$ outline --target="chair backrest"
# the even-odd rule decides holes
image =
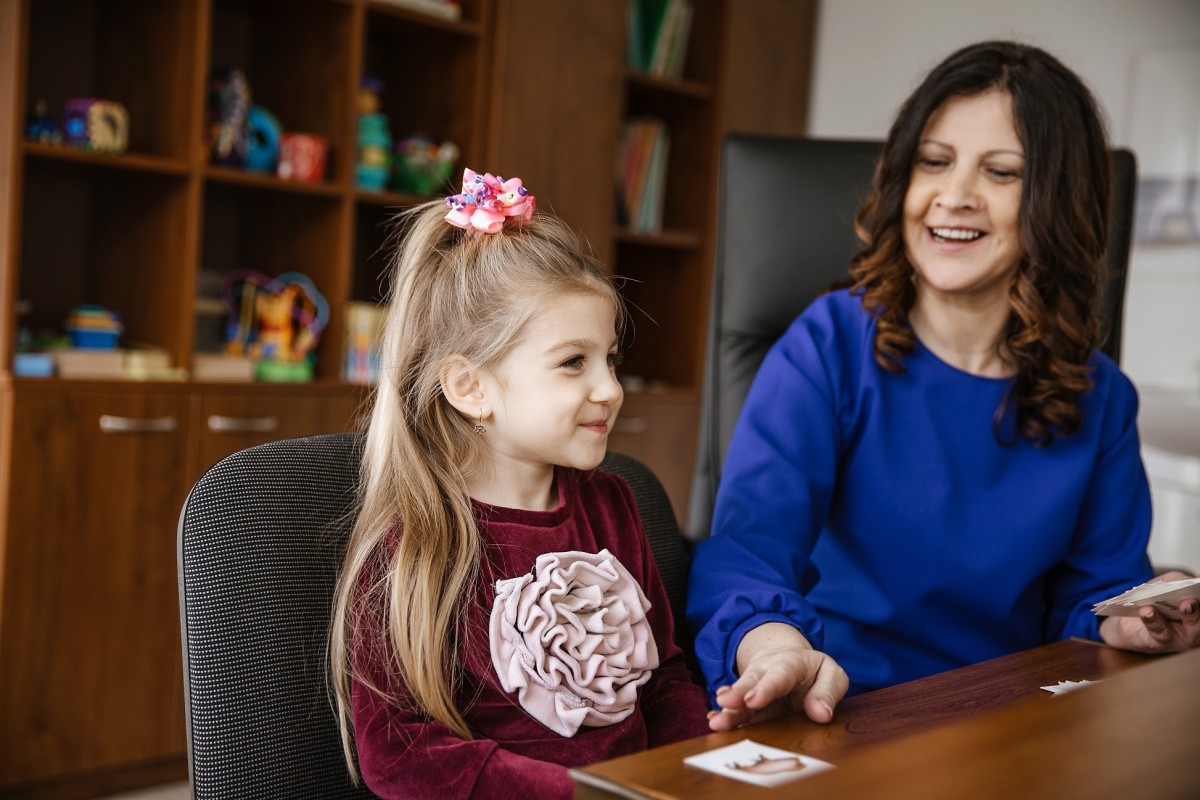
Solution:
[[[326,644],[334,586],[353,518],[362,434],[343,433],[286,440],[257,446],[229,456],[211,468],[192,489],[181,513],[177,535],[185,708],[190,775],[197,800],[242,800],[250,798],[371,798],[372,793],[349,782],[327,679]],[[600,467],[623,476],[632,488],[678,621],[683,619],[688,556],[665,492],[648,468],[631,458],[613,452]],[[690,655],[686,633],[676,633]]]
[[[723,141],[719,169],[717,245],[697,455],[691,491],[687,528],[688,539],[699,540],[709,535],[712,508],[728,443],[748,389],[767,350],[802,310],[837,281],[848,278],[849,265],[858,245],[853,226],[855,213],[867,195],[882,142],[732,134]],[[1103,349],[1115,359],[1119,358],[1122,314],[1132,222],[1136,174],[1135,157],[1127,150],[1115,150],[1112,220],[1108,259],[1111,279],[1104,297],[1102,312],[1108,334]]]

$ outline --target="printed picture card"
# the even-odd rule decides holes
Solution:
[[[737,743],[685,758],[684,763],[731,778],[767,787],[776,786],[833,768],[832,764],[804,755],[772,747],[747,739]]]

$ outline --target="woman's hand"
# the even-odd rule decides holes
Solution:
[[[1100,636],[1107,644],[1118,648],[1148,653],[1178,652],[1193,648],[1200,647],[1200,601],[1194,598],[1185,598],[1179,605],[1178,615],[1166,612],[1151,604],[1141,606],[1136,617],[1107,617],[1100,623]],[[1168,572],[1154,579],[1156,581],[1182,580],[1192,576],[1177,572]]]
[[[813,649],[805,637],[794,627],[781,623],[766,623],[748,632],[738,646],[737,659],[739,678],[733,685],[719,687],[715,700],[722,710],[709,712],[709,724],[713,731],[726,731],[745,724],[801,709],[815,722],[826,723],[832,719],[834,708],[847,691],[848,677],[842,668],[829,656]]]

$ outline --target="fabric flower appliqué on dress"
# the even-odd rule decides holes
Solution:
[[[581,726],[602,727],[621,722],[635,710],[638,687],[648,681],[659,662],[657,647],[646,614],[650,606],[639,584],[607,548],[596,554],[575,551],[545,554],[537,559],[532,574],[498,581],[490,621],[491,659],[505,692],[517,692],[520,705],[539,722],[565,737],[573,736]]]
[[[468,168],[463,173],[462,193],[447,198],[446,202],[451,209],[445,216],[446,221],[473,234],[500,232],[506,220],[511,218],[523,222],[529,221],[536,207],[536,198],[526,190],[520,178],[505,179],[486,173],[481,175]]]

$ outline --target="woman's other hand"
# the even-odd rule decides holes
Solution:
[[[815,722],[826,723],[832,719],[834,708],[847,691],[848,677],[842,668],[829,656],[813,649],[805,637],[794,627],[781,623],[766,623],[748,632],[739,644],[737,658],[739,678],[733,685],[720,687],[715,696],[720,709],[709,714],[709,724],[713,731],[726,731],[745,724],[800,710]]]
[[[1139,608],[1137,616],[1104,618],[1100,626],[1100,637],[1108,644],[1118,648],[1148,653],[1179,652],[1200,646],[1200,602],[1195,598],[1186,598],[1179,603],[1177,614],[1162,610],[1153,605],[1144,605]],[[1179,572],[1169,572],[1153,579],[1157,581],[1183,580],[1193,577]]]

